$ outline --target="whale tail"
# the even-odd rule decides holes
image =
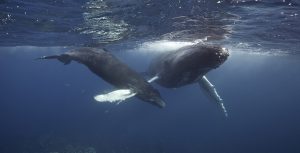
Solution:
[[[65,54],[60,54],[62,55],[57,55],[47,56],[43,56],[35,59],[38,60],[39,60],[43,59],[41,60],[46,59],[56,59],[63,63],[64,63],[64,65],[70,64],[69,63],[73,60],[70,58],[71,57]]]

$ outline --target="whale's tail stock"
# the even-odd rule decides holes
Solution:
[[[60,54],[62,55],[55,55],[47,56],[43,56],[35,59],[37,60],[52,59],[56,59],[65,64],[65,65],[69,64],[72,60],[70,56],[65,54]]]

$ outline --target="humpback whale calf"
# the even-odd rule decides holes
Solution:
[[[109,83],[116,87],[118,90],[105,94],[99,95],[95,97],[96,100],[101,102],[108,101],[112,102],[117,101],[121,101],[131,97],[135,96],[142,100],[150,103],[162,108],[165,106],[165,103],[161,97],[159,92],[155,89],[141,76],[136,72],[120,61],[114,56],[108,52],[102,49],[88,48],[81,48],[66,52],[60,55],[44,56],[37,59],[56,59],[65,64],[68,64],[72,61],[76,61],[88,67],[91,71],[104,80]]]
[[[213,98],[222,108],[227,117],[227,112],[223,104],[223,100],[221,98],[218,94],[213,84],[212,85],[205,76],[206,73],[213,69],[215,69],[225,62],[229,54],[228,50],[224,48],[217,46],[212,46],[200,44],[194,44],[194,45],[183,47],[171,52],[163,53],[156,58],[152,60],[150,65],[148,69],[148,74],[155,77],[155,82],[164,87],[169,88],[176,88],[190,84],[194,83],[198,83],[209,97]]]

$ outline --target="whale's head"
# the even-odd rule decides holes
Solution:
[[[227,49],[219,46],[201,45],[196,45],[186,49],[185,54],[181,59],[182,63],[186,66],[186,69],[192,68],[194,69],[198,69],[199,71],[203,71],[203,73],[205,73],[213,69],[216,69],[226,61],[229,55],[229,53]]]
[[[159,107],[162,108],[164,108],[166,106],[165,102],[162,98],[158,90],[152,88],[152,90],[145,91],[141,92],[138,92],[138,94],[136,96],[140,99],[144,101]]]
[[[208,65],[206,65],[210,68],[215,68],[213,69],[217,68],[224,63],[227,59],[229,55],[229,53],[228,49],[217,46],[206,46],[204,49],[206,53],[206,56],[208,60]]]

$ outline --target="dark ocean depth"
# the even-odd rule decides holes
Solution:
[[[0,153],[296,153],[300,152],[300,102],[299,98],[300,84],[300,1],[295,0],[181,0],[60,0],[0,0]],[[55,60],[43,61],[34,59],[43,56],[63,53],[71,49],[87,46],[106,49],[143,76],[151,60],[158,54],[197,43],[225,46],[231,54],[226,62],[218,68],[205,75],[215,86],[223,99],[229,115],[225,117],[220,107],[204,95],[197,83],[175,89],[166,89],[152,82],[153,87],[159,90],[166,103],[166,107],[161,109],[135,98],[129,99],[119,104],[99,103],[94,100],[95,95],[112,91],[114,87],[92,73],[84,66],[76,62],[66,65]]]

